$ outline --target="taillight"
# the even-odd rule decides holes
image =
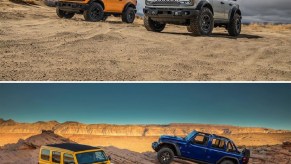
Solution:
[[[248,158],[244,157],[243,156],[242,162],[243,164],[247,164],[249,160]]]

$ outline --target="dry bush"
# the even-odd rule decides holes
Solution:
[[[265,24],[254,23],[246,26],[250,28],[253,30],[258,31],[262,31],[262,29],[266,29],[274,31],[282,31],[291,30],[291,24],[273,24],[271,23]]]

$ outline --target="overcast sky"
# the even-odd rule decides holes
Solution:
[[[243,21],[246,22],[264,22],[285,23],[291,23],[291,0],[237,0],[240,5],[243,15]],[[144,5],[144,0],[138,0],[139,4],[138,7],[139,13],[142,13],[142,9]]]

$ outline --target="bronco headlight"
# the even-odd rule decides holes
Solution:
[[[155,0],[147,0],[145,1],[146,5],[152,4],[150,3],[157,1]]]
[[[192,2],[195,0],[180,0],[178,1],[182,4],[189,5],[194,4]]]

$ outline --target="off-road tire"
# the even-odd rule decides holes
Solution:
[[[169,164],[173,161],[174,157],[174,152],[169,148],[165,147],[163,148],[162,148],[158,151],[157,156],[158,159],[161,164]]]
[[[241,31],[241,17],[237,12],[230,21],[227,29],[230,36],[235,36],[235,37],[239,35]]]
[[[219,164],[236,164],[231,160],[224,160]]]
[[[108,17],[107,15],[104,15],[102,19],[102,21],[106,21]]]
[[[133,23],[135,19],[135,9],[132,7],[127,7],[123,13],[122,14],[122,21],[126,23]]]
[[[83,15],[86,21],[96,22],[101,21],[104,17],[104,10],[100,3],[93,2],[88,9],[84,11]]]
[[[64,11],[58,8],[60,7],[57,7],[56,9],[56,12],[59,18],[63,18],[68,19],[72,18],[75,14],[76,13]]]
[[[214,22],[213,15],[210,9],[205,7],[201,9],[198,15],[194,18],[190,19],[190,24],[187,28],[188,32],[191,32],[193,35],[198,36],[207,36],[211,34],[213,30],[214,26]]]
[[[153,21],[150,17],[146,16],[144,18],[144,24],[145,28],[149,31],[159,32],[163,31],[166,25],[165,23],[161,23],[156,21]]]

